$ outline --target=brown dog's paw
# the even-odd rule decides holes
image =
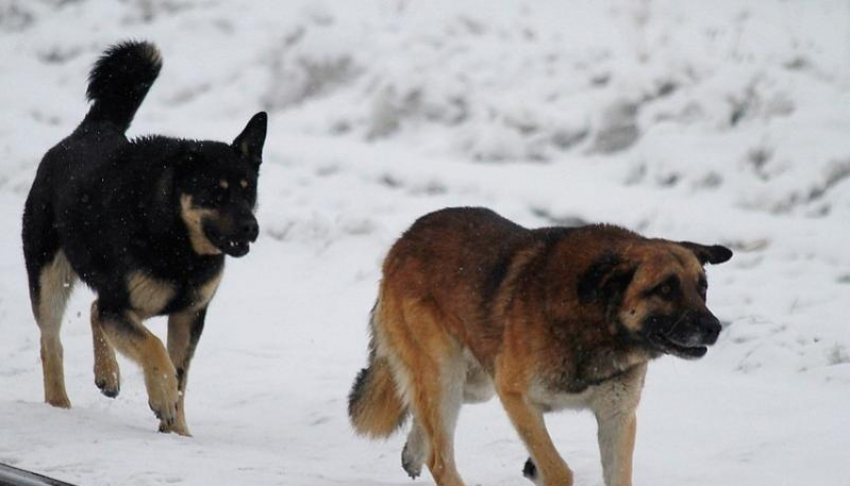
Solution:
[[[402,467],[411,479],[415,479],[420,476],[424,461],[421,453],[413,450],[415,449],[408,443],[406,443],[402,452]]]
[[[524,465],[522,472],[524,477],[532,481],[532,482],[536,482],[537,478],[537,469],[534,463],[531,458],[528,458]]]

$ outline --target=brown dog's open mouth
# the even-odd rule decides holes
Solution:
[[[651,336],[651,342],[662,352],[666,354],[671,354],[686,359],[697,359],[703,357],[707,352],[707,347],[699,345],[697,346],[688,346],[677,343],[661,333],[657,333]]]

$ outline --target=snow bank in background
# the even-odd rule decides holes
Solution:
[[[677,2],[610,2],[603,5],[566,2],[508,2],[498,9],[483,1],[449,8],[446,3],[385,2],[372,14],[317,5],[302,10],[303,21],[290,20],[270,52],[273,77],[262,99],[288,129],[323,136],[349,136],[378,143],[384,140],[415,147],[425,154],[460,157],[479,162],[532,162],[574,166],[588,160],[617,168],[604,174],[626,185],[671,192],[679,199],[702,194],[716,206],[812,220],[850,221],[850,111],[835,108],[850,105],[850,8],[838,2],[799,5],[789,2],[716,2],[698,7]],[[759,251],[772,245],[786,246],[796,237],[791,230],[745,236],[730,232],[724,235],[739,250]],[[833,263],[846,262],[848,231],[841,225],[831,243],[821,243],[822,256]],[[803,337],[788,337],[790,348],[808,347],[822,340],[805,332]],[[816,360],[796,366],[801,369],[831,361],[829,343]],[[784,251],[786,257],[806,259],[806,242]],[[831,277],[839,295],[848,295],[840,275]],[[849,331],[839,333],[845,348]]]
[[[366,321],[386,248],[417,216],[447,205],[486,205],[527,226],[610,221],[656,236],[727,244],[737,252],[731,262],[709,270],[711,308],[727,323],[718,345],[698,364],[663,358],[651,368],[641,415],[635,484],[846,484],[850,377],[850,109],[850,6],[840,0],[790,1],[443,1],[374,0],[365,2],[129,0],[0,0],[0,215],[5,226],[0,236],[0,459],[85,484],[369,484],[406,481],[397,463],[401,437],[380,445],[351,438],[343,404],[350,381],[366,357]],[[87,107],[83,96],[88,68],[105,46],[125,37],[153,39],[164,53],[163,71],[138,115],[130,134],[156,133],[230,140],[257,109],[270,110],[270,129],[260,186],[259,218],[263,234],[249,257],[230,262],[201,343],[186,404],[193,440],[155,435],[140,373],[123,360],[122,396],[113,402],[98,396],[92,384],[87,290],[76,291],[63,328],[71,412],[42,407],[37,331],[30,315],[18,234],[21,207],[42,153],[77,125]],[[496,402],[465,412],[457,445],[462,473],[474,484],[516,484],[525,454]],[[553,435],[577,474],[577,484],[601,484],[592,420],[553,417]]]

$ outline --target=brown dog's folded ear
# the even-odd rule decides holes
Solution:
[[[707,263],[714,264],[722,263],[728,261],[733,255],[733,251],[724,246],[716,245],[708,246],[686,241],[680,242],[678,243],[682,246],[694,253],[703,266]]]
[[[579,278],[577,285],[577,291],[580,302],[586,304],[599,301],[607,306],[613,297],[622,294],[631,282],[636,270],[633,266],[626,265],[617,254],[606,252],[596,259]]]
[[[262,161],[262,153],[267,131],[267,114],[264,112],[259,112],[253,116],[241,133],[235,139],[232,144],[241,154],[249,158],[255,165],[259,166]]]

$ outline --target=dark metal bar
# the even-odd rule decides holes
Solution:
[[[0,486],[73,486],[73,485],[42,475],[3,464],[0,464]]]

